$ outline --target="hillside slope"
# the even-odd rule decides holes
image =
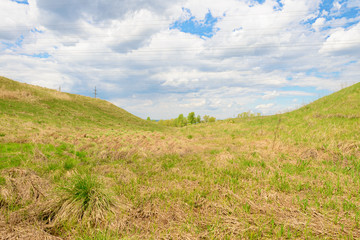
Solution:
[[[148,121],[143,120],[112,104],[103,100],[67,93],[17,82],[0,76],[0,126],[7,126],[6,129],[0,129],[0,131],[12,130],[13,131],[27,131],[35,129],[40,129],[46,126],[50,126],[58,128],[79,128],[83,129],[98,128],[104,128],[102,129],[112,128],[148,130],[158,130],[162,127]]]
[[[289,130],[292,129],[289,133],[288,138],[297,139],[303,138],[303,140],[316,143],[320,143],[325,140],[331,140],[333,145],[340,141],[351,143],[352,142],[360,140],[360,128],[359,124],[360,118],[360,82],[351,86],[317,100],[297,110],[282,115],[281,117]]]
[[[296,110],[282,114],[254,118],[238,119],[233,119],[234,122],[242,125],[244,129],[252,129],[252,133],[248,134],[253,134],[259,131],[265,134],[266,133],[273,135],[285,142],[298,145],[300,144],[317,148],[321,148],[324,144],[332,149],[336,149],[341,145],[352,144],[360,140],[360,82],[351,86],[317,100]],[[261,133],[258,137],[264,137]]]
[[[159,127],[143,121],[104,101],[78,96],[26,85],[3,79],[6,86],[0,88],[1,115],[0,136],[0,239],[202,239],[360,239],[360,151],[359,84],[330,95],[292,112],[271,116],[241,118],[187,126],[182,128],[166,128],[155,131]]]
[[[351,86],[329,95],[321,98],[293,112],[290,114],[299,115],[308,115],[312,114],[314,117],[325,118],[360,118],[360,82]]]

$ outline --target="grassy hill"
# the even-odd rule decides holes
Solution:
[[[345,144],[352,144],[360,139],[359,127],[358,127],[360,116],[360,82],[350,87],[346,88],[317,100],[294,111],[283,114],[257,118],[238,119],[234,119],[235,123],[245,124],[246,127],[253,126],[253,131],[266,131],[271,135],[275,135],[276,131],[278,137],[284,142],[288,142],[295,145],[303,145],[310,146],[314,148],[321,148],[324,144],[333,149],[337,147],[338,143]]]
[[[37,239],[200,239],[275,239],[355,239],[360,237],[360,117],[360,83],[318,100],[293,112],[272,116],[224,120],[215,123],[193,125],[182,128],[163,128],[150,122],[144,121],[104,101],[55,91],[18,83],[2,77],[0,85],[0,238],[13,239],[20,238]]]
[[[360,82],[351,86],[343,89],[333,94],[324,97],[307,105],[296,111],[290,114],[311,114],[315,117],[322,118],[360,118],[360,111],[359,113],[360,106]]]
[[[147,121],[145,121],[106,101],[78,95],[60,92],[55,90],[48,89],[17,82],[0,76],[0,99],[1,119],[6,122],[11,121],[12,123],[10,127],[16,127],[12,130],[22,130],[22,126],[30,121],[34,128],[43,128],[43,126],[50,126],[58,128],[80,128],[84,130],[94,128],[120,128],[148,130],[160,130],[159,126]],[[6,123],[2,122],[2,126]]]

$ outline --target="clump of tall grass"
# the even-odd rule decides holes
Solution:
[[[94,227],[104,225],[108,222],[108,219],[113,212],[113,207],[115,206],[115,202],[110,193],[105,190],[106,188],[99,178],[94,175],[86,174],[76,174],[68,180],[63,186],[58,188],[55,198],[49,201],[49,204],[45,207],[40,215],[41,218],[48,221],[51,226],[70,226],[74,224],[80,224],[89,227]]]

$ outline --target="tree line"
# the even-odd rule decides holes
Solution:
[[[216,118],[208,115],[205,115],[202,117],[199,115],[196,116],[194,112],[190,112],[186,118],[183,114],[179,114],[178,118],[166,120],[159,120],[157,123],[161,125],[168,126],[179,127],[183,127],[189,125],[203,123],[209,123],[216,122]],[[238,114],[236,118],[247,118],[260,117],[262,113],[254,113],[250,111],[246,112],[245,112]],[[149,116],[146,120],[151,121],[150,117]]]
[[[165,126],[182,127],[189,125],[202,123],[206,123],[215,122],[216,120],[216,118],[208,115],[204,115],[201,119],[201,116],[199,115],[195,116],[197,115],[193,112],[190,112],[186,118],[184,115],[185,114],[178,114],[180,115],[176,118],[175,119],[163,120],[158,121],[158,124],[165,125]],[[148,117],[147,120],[150,120],[150,117]]]

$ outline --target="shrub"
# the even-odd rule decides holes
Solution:
[[[214,117],[210,117],[209,120],[209,122],[215,122],[216,120],[216,118]]]

